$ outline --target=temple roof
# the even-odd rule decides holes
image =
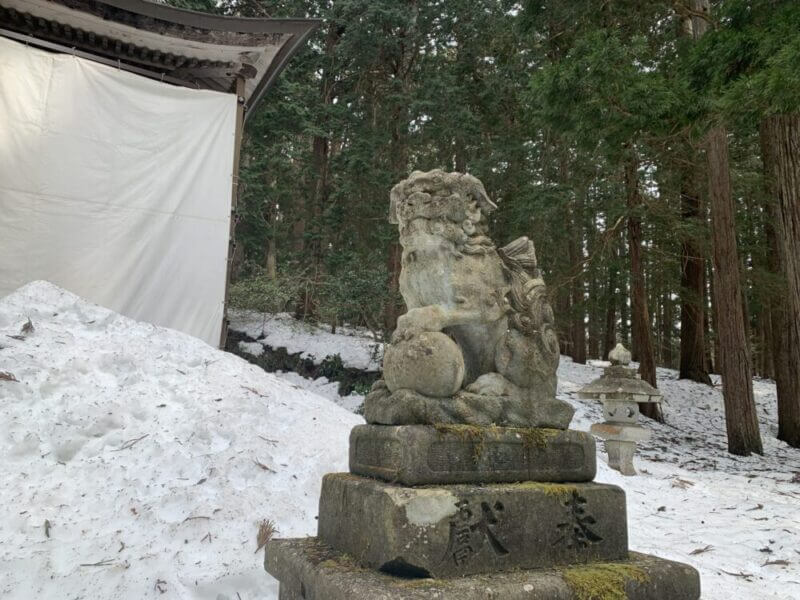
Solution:
[[[299,49],[319,22],[311,19],[258,19],[220,16],[183,10],[143,0],[0,0],[0,34],[43,48],[77,55],[177,85],[234,93],[237,75],[245,78],[244,105],[249,110],[262,98],[292,55]]]

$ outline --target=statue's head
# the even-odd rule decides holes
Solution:
[[[494,248],[488,236],[487,215],[496,209],[496,205],[490,200],[481,182],[471,175],[434,170],[427,172],[414,171],[410,176],[393,187],[390,196],[390,222],[399,225],[400,241],[405,249],[420,249],[426,247],[441,246],[443,241],[448,243],[456,253],[474,254],[486,252]]]

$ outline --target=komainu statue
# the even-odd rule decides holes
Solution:
[[[436,171],[414,173],[391,190],[390,221],[397,224],[403,251],[399,284],[408,312],[400,317],[391,343],[384,356],[384,379],[377,382],[364,403],[367,422],[385,424],[459,424],[567,428],[574,410],[555,396],[559,349],[554,320],[531,240],[522,237],[498,249],[488,235],[487,216],[496,208],[479,180],[469,174]]]

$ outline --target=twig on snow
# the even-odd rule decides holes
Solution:
[[[131,448],[134,445],[145,438],[149,436],[149,434],[145,434],[138,438],[134,438],[126,441],[118,448],[111,451],[119,451]]]
[[[78,566],[85,567],[97,567],[110,566],[114,564],[114,559],[104,559],[94,563],[83,563]]]
[[[200,515],[202,516],[191,516],[184,519],[183,523],[184,523],[191,520],[196,520],[200,519],[209,520],[212,518],[208,516],[204,516]]]

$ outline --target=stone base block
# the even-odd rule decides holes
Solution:
[[[623,490],[615,486],[592,483],[564,484],[526,482],[518,484],[454,485],[439,487],[406,487],[348,474],[328,474],[323,478],[318,527],[320,541],[347,555],[363,566],[401,575],[447,577],[607,560],[619,560],[628,555],[625,497]]]
[[[460,390],[454,396],[446,398],[429,397],[408,389],[401,389],[391,393],[383,382],[378,380],[364,401],[364,416],[368,423],[383,425],[415,425],[464,424],[482,426],[523,427],[567,429],[575,411],[568,403],[541,392],[531,390],[528,397],[478,394]]]
[[[397,426],[361,425],[353,428],[350,437],[350,471],[355,474],[382,479],[407,485],[514,482],[520,481],[583,482],[592,481],[596,472],[596,453],[594,439],[590,434],[573,430],[482,427],[461,425],[443,426]]]
[[[614,597],[625,597],[630,600],[698,600],[700,596],[700,582],[698,572],[690,566],[632,552],[624,561],[536,570],[528,570],[450,579],[405,579],[362,568],[347,557],[334,552],[315,538],[271,540],[266,547],[266,570],[280,581],[280,600],[574,600],[605,597],[591,592],[604,584],[606,595],[618,591]]]

